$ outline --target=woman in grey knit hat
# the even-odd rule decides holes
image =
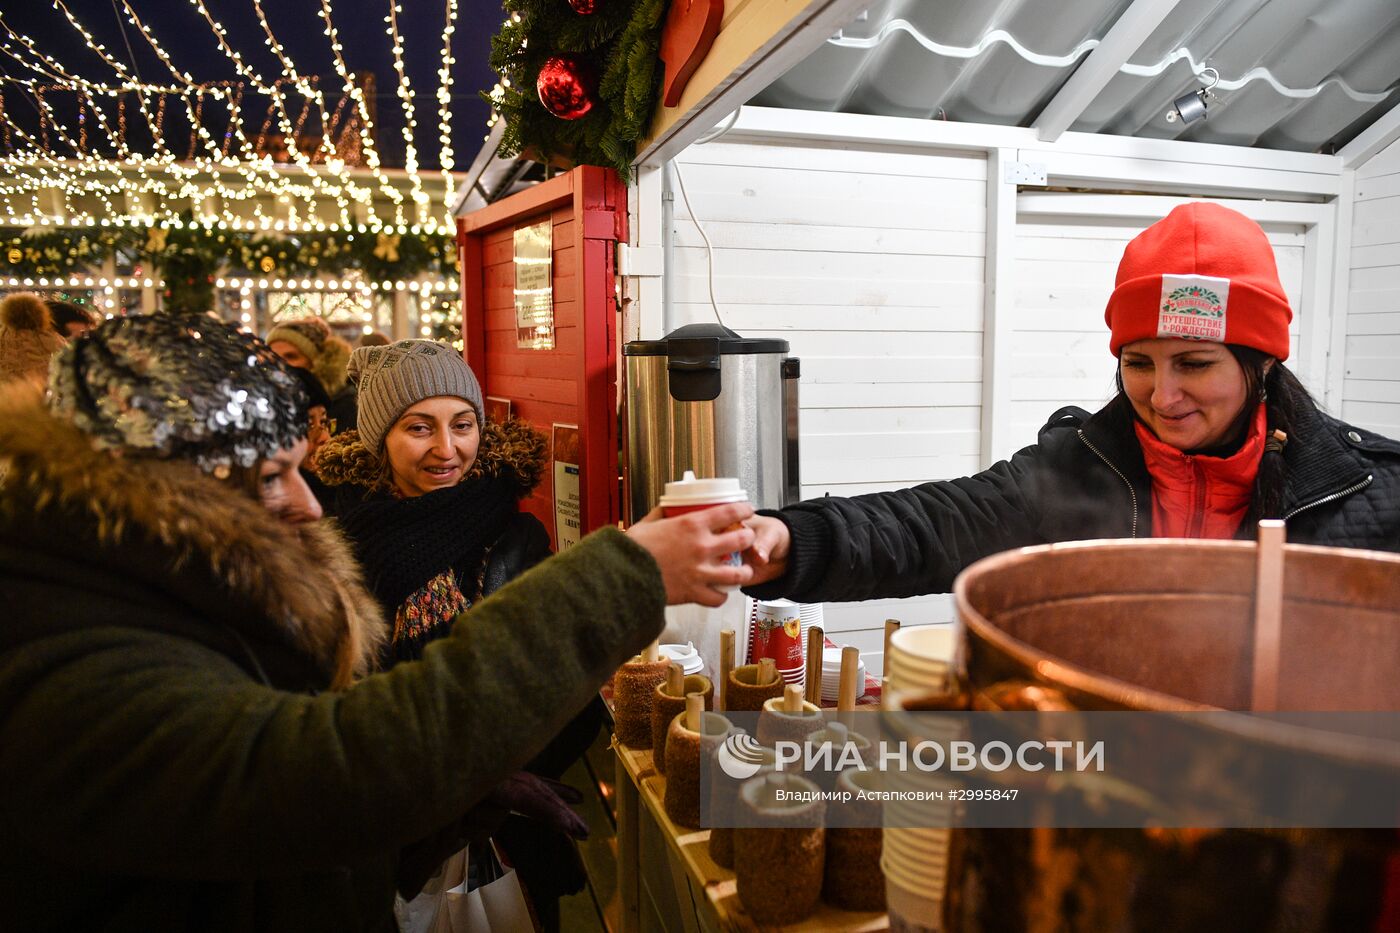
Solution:
[[[372,590],[393,626],[384,664],[420,658],[429,642],[449,634],[457,615],[550,555],[549,535],[534,515],[518,510],[518,501],[538,485],[546,463],[545,439],[524,422],[486,423],[481,385],[458,351],[429,340],[405,340],[390,345],[357,348],[347,369],[358,390],[358,431],[335,436],[315,457],[315,468],[324,483],[342,491],[332,506],[364,567]],[[495,836],[515,865],[546,931],[557,926],[557,897],[581,889],[584,878],[571,842],[558,832],[513,818]],[[604,710],[596,698],[572,711],[574,718],[526,768],[554,780],[587,750],[598,734]],[[550,663],[542,652],[540,665]]]

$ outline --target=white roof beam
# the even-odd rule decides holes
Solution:
[[[1357,169],[1400,137],[1400,105],[1397,105],[1370,125],[1337,153],[1342,159],[1344,168]]]
[[[1122,14],[1095,48],[1038,116],[1032,125],[1041,141],[1053,142],[1074,123],[1120,69],[1178,4],[1181,0],[1135,0]]]

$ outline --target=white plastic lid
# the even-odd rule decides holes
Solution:
[[[698,655],[692,641],[684,644],[662,644],[658,646],[659,652],[668,656],[673,660],[681,661]]]
[[[685,644],[663,644],[658,646],[658,650],[661,655],[682,666],[682,672],[687,675],[695,673],[704,668],[704,662],[694,647],[693,642],[689,642]]]
[[[697,478],[692,471],[686,470],[682,479],[666,483],[659,503],[664,506],[674,506],[696,504],[717,504],[744,501],[748,498],[737,478]]]

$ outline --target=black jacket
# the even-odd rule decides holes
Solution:
[[[1059,409],[1041,430],[1037,443],[973,476],[861,497],[813,499],[774,513],[790,527],[792,542],[786,576],[745,591],[758,598],[785,596],[803,602],[864,600],[949,592],[957,573],[978,559],[1008,549],[1062,541],[1152,536],[1151,482],[1132,425],[1109,406],[1093,415],[1075,407]],[[1294,432],[1283,452],[1287,468],[1284,514],[1289,542],[1393,551],[1400,550],[1400,443],[1334,419],[1307,402],[1295,417]]]

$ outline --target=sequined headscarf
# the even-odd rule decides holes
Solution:
[[[232,466],[248,467],[305,437],[307,429],[307,403],[304,389],[276,354],[257,338],[211,318],[160,314],[112,318],[66,347],[55,359],[50,374],[50,409],[68,417],[99,446],[138,456],[191,461],[208,473],[222,473]]]

